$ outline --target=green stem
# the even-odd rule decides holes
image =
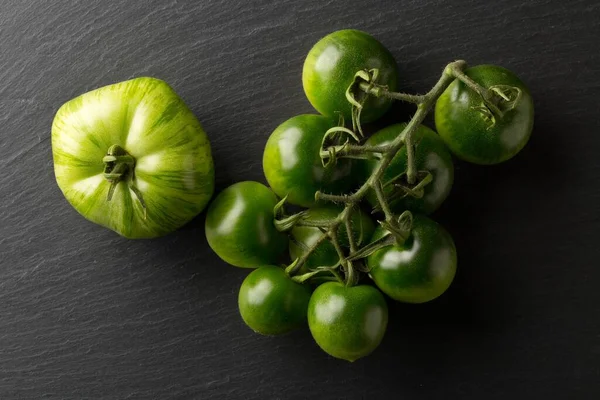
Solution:
[[[329,236],[334,247],[338,255],[340,262],[345,273],[345,279],[346,285],[351,286],[355,283],[355,273],[354,268],[351,261],[347,260],[343,250],[338,241],[337,228],[330,231]],[[346,218],[345,215],[349,215],[349,211],[352,206],[345,208],[343,212],[339,215],[344,215],[342,219]]]
[[[415,146],[413,136],[415,130],[411,130],[405,137],[405,142],[407,157],[407,171],[406,169],[407,182],[412,186],[416,181],[416,176],[417,174],[415,158]]]
[[[378,145],[374,146],[368,145],[356,145],[346,144],[344,145],[331,146],[326,149],[320,150],[320,155],[322,159],[329,158],[332,151],[339,157],[361,159],[367,159],[371,157],[368,153],[382,153],[386,151],[387,147],[386,145]]]
[[[425,95],[424,101],[417,106],[417,110],[413,117],[404,129],[402,133],[395,138],[389,145],[387,150],[383,155],[380,162],[370,177],[363,185],[353,196],[362,198],[376,183],[382,176],[385,170],[389,165],[395,155],[405,143],[412,143],[412,136],[443,92],[455,78],[443,73],[439,80],[431,90]],[[411,161],[408,151],[407,154],[409,171],[411,169],[410,165]],[[463,60],[454,62],[448,65],[452,66],[456,63],[464,64]],[[416,171],[413,164],[413,183],[416,176]],[[408,178],[410,183],[410,174]]]
[[[412,229],[413,217],[411,211],[405,211],[398,217],[389,221],[383,221],[379,222],[382,227],[393,235],[395,240],[395,243],[399,244],[403,244],[407,240],[411,233]]]
[[[497,105],[496,98],[495,96],[499,94],[485,87],[480,85],[465,74],[464,70],[466,67],[466,62],[461,60],[450,64],[445,68],[445,73],[452,77],[457,79],[463,83],[469,88],[478,94],[483,100],[485,104],[494,115],[500,117],[504,114]],[[506,97],[502,96],[503,100],[507,100]]]
[[[135,174],[135,158],[119,145],[113,145],[109,147],[106,155],[102,160],[105,165],[103,175],[110,185],[107,197],[107,201],[111,201],[117,185],[121,182],[125,182],[138,200],[144,212],[144,219],[147,219],[147,208],[142,193],[134,184]]]
[[[353,253],[356,251],[356,244],[353,233],[352,228],[352,224],[351,217],[354,210],[355,205],[353,203],[349,209],[345,216],[344,221],[345,227],[350,249],[350,252]]]
[[[393,92],[389,91],[387,87],[365,82],[359,83],[359,88],[368,94],[377,97],[386,97],[394,100],[398,100],[415,104],[419,104],[425,101],[425,96],[421,95],[414,95],[405,93],[397,92]]]
[[[332,224],[332,220],[312,220],[302,219],[298,221],[297,221],[294,226],[301,226],[312,227],[323,228],[327,228]]]
[[[472,90],[479,94],[482,98],[489,96],[488,91],[486,88],[478,84],[469,77],[464,73],[464,68],[466,67],[466,63],[463,61],[455,61],[457,62],[448,65],[445,70],[445,74],[458,79],[466,85]]]
[[[342,277],[339,273],[339,272],[333,269],[329,272],[333,274],[337,281],[343,284],[344,283],[344,279]]]
[[[388,202],[385,196],[384,190],[381,181],[377,181],[373,188],[377,197],[380,206],[385,216],[386,221],[391,221],[393,217],[393,214],[391,210]]]
[[[281,218],[275,217],[274,222],[275,228],[280,232],[286,232],[290,230],[295,226],[299,225],[302,220],[304,213],[300,212],[302,213],[295,214],[285,217]]]
[[[318,191],[315,194],[315,200],[320,201],[322,200],[325,201],[336,203],[348,203],[353,202],[353,195],[338,195],[328,194]]]
[[[298,258],[296,263],[293,268],[288,271],[288,276],[293,276],[297,274],[310,256],[316,249],[316,248],[329,239],[329,235],[328,232],[323,232],[312,245],[308,248],[306,252],[303,253],[301,257]]]
[[[376,251],[382,248],[395,244],[400,244],[392,234],[387,234],[373,242],[366,245],[347,258],[350,261],[357,260],[361,258],[365,258],[372,254]]]

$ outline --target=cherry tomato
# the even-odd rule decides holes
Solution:
[[[304,325],[307,319],[307,308],[311,293],[308,287],[294,281],[288,277],[283,269],[273,266],[263,266],[251,272],[242,283],[238,298],[239,311],[245,323],[255,332],[265,335],[274,335],[286,333]]]
[[[213,201],[209,207],[206,218],[205,230],[208,243],[218,256],[228,263],[238,267],[253,268],[263,265],[273,264],[277,262],[287,246],[287,235],[278,231],[275,227],[273,209],[278,200],[275,194],[268,188],[260,183],[251,181],[235,183],[222,191]]]
[[[352,184],[352,161],[348,159],[339,159],[335,165],[323,167],[320,155],[321,146],[325,132],[337,124],[334,120],[325,116],[304,114],[293,117],[278,126],[268,139],[263,156],[263,168],[267,181],[275,193],[281,197],[288,196],[287,201],[292,204],[308,207],[315,205],[315,192],[320,190],[329,193],[339,194],[347,191]]]
[[[345,94],[347,89],[354,82],[356,73],[361,70],[379,69],[379,75],[376,83],[388,86],[389,90],[395,91],[397,86],[398,72],[396,61],[387,49],[378,41],[367,33],[356,30],[342,30],[331,33],[319,40],[309,52],[303,66],[303,88],[308,99],[315,109],[323,115],[334,116],[340,111],[349,122],[351,115],[351,105],[348,101]],[[368,96],[363,106],[361,122],[371,122],[382,116],[390,108],[391,100],[381,97]]]
[[[454,179],[454,170],[452,158],[444,143],[436,133],[421,124],[414,133],[415,145],[415,159],[417,171],[430,171],[434,180],[425,186],[423,197],[419,198],[410,195],[390,202],[391,210],[397,213],[407,210],[428,214],[436,210],[448,196],[452,187]],[[385,145],[394,140],[408,124],[402,123],[389,126],[377,132],[366,141],[366,145]],[[407,168],[407,156],[406,147],[402,147],[384,172],[383,179],[384,184],[388,182],[395,177],[405,172]],[[368,179],[379,163],[378,158],[373,157],[368,160],[363,160],[361,164],[364,179]],[[398,195],[402,194],[401,190],[390,185],[383,189],[388,201],[393,194]],[[367,199],[374,208],[379,204],[374,191],[367,194]]]
[[[313,245],[322,234],[318,227],[300,226],[296,225],[291,231],[289,246],[289,252],[292,260],[301,257],[309,247]],[[317,247],[314,251],[308,258],[303,266],[305,272],[320,266],[332,266],[338,263],[339,257],[333,245],[330,241],[325,241]],[[369,241],[374,231],[374,223],[368,215],[358,209],[352,216],[352,232],[357,246],[363,245]],[[343,208],[335,205],[325,205],[308,209],[305,220],[310,221],[327,220],[336,218]],[[338,236],[340,245],[345,248],[349,247],[346,228],[343,224],[338,230]]]
[[[388,310],[386,302],[381,292],[372,286],[362,285],[349,287],[337,282],[328,282],[319,286],[312,294],[308,308],[308,324],[313,337],[317,344],[326,352],[334,357],[350,361],[354,361],[369,354],[377,348],[383,338],[387,327],[388,315]]]
[[[528,89],[522,81],[510,71],[502,67],[491,65],[481,65],[469,68],[465,71],[466,75],[479,84],[487,88],[497,85],[505,85],[518,88],[520,95],[513,108],[505,112],[503,116],[495,116],[486,111],[482,97],[457,79],[448,87],[437,101],[435,108],[435,123],[438,132],[453,153],[461,159],[478,164],[496,164],[512,158],[525,146],[529,139],[532,131],[534,118],[534,110],[533,101]],[[513,91],[508,98],[514,99],[517,92]]]
[[[386,294],[395,300],[410,303],[422,303],[433,300],[445,292],[452,282],[456,272],[457,258],[456,250],[452,237],[441,225],[426,217],[416,214],[413,219],[413,224],[411,235],[403,245],[391,245],[378,250],[367,258],[367,265],[370,269],[370,275],[378,287]],[[372,241],[378,240],[384,233],[384,229],[380,227],[376,229]]]

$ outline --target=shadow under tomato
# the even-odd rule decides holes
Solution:
[[[524,319],[536,319],[535,310],[527,306],[526,301],[536,289],[536,278],[540,270],[551,257],[545,246],[536,242],[535,233],[547,226],[548,219],[556,210],[560,197],[555,194],[567,189],[569,172],[560,155],[566,143],[543,136],[544,131],[551,130],[552,120],[544,122],[537,121],[531,140],[523,151],[511,160],[497,166],[479,166],[456,160],[455,186],[448,200],[431,217],[446,227],[454,238],[458,253],[458,269],[456,278],[448,291],[434,302],[418,305],[402,304],[389,300],[389,328],[380,351],[383,355],[394,354],[408,364],[426,367],[431,364],[450,363],[464,352],[476,357],[478,351],[495,342],[503,335],[509,337],[517,332]]]

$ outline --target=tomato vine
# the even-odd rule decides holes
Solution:
[[[338,254],[346,285],[352,286],[358,282],[356,263],[381,248],[394,243],[402,244],[410,234],[412,219],[411,211],[406,211],[398,216],[393,213],[384,193],[382,178],[384,172],[400,149],[405,145],[407,152],[406,186],[402,187],[410,196],[422,196],[422,189],[432,181],[430,171],[417,171],[415,160],[415,132],[433,107],[440,96],[456,78],[481,95],[484,106],[490,113],[498,117],[502,116],[501,108],[514,106],[515,96],[510,97],[496,88],[486,88],[478,84],[464,73],[467,63],[461,59],[448,64],[437,82],[429,92],[423,95],[416,95],[390,91],[386,87],[377,83],[378,72],[375,68],[368,71],[358,71],[355,76],[355,80],[348,88],[345,95],[353,108],[353,126],[358,132],[342,126],[330,129],[325,136],[332,131],[346,132],[350,138],[358,142],[358,136],[362,136],[360,125],[360,115],[362,104],[357,98],[364,100],[365,96],[385,97],[415,104],[418,108],[410,121],[390,144],[371,146],[347,142],[340,145],[322,148],[320,154],[325,163],[330,159],[348,158],[365,159],[372,152],[380,155],[379,163],[370,176],[355,193],[339,195],[317,191],[314,198],[318,201],[325,201],[346,205],[336,218],[324,221],[306,223],[302,217],[302,212],[286,218],[288,222],[293,219],[293,224],[285,226],[279,221],[279,228],[286,231],[295,224],[317,226],[322,230],[321,236],[303,255],[287,267],[287,272],[291,277],[298,273],[308,258],[323,241],[331,240]],[[351,233],[351,220],[353,211],[370,190],[374,192],[385,219],[378,222],[390,233],[382,238],[359,249]],[[338,229],[340,225],[346,225],[350,250],[347,254],[339,244]],[[314,270],[305,276],[296,277],[298,281],[303,281],[317,274]],[[519,88],[505,87],[506,92],[519,92]],[[322,269],[332,271],[331,267]]]

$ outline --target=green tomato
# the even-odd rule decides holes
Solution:
[[[347,191],[352,185],[352,170],[353,162],[349,159],[341,159],[334,165],[323,167],[320,155],[321,146],[325,132],[336,124],[333,119],[318,115],[305,114],[293,117],[279,125],[270,136],[265,147],[263,158],[263,168],[266,179],[273,190],[278,196],[283,197],[287,196],[287,203],[308,207],[315,205],[315,192],[320,190],[329,193],[339,194]]]
[[[422,303],[430,301],[438,297],[446,291],[451,284],[456,273],[457,257],[455,245],[451,236],[441,225],[426,217],[415,214],[411,234],[405,243],[401,245],[390,245],[376,251],[367,258],[367,265],[370,270],[370,276],[379,288],[394,300],[410,303]],[[372,241],[379,239],[385,232],[383,228],[379,227],[375,231]]]
[[[415,145],[415,161],[417,171],[430,171],[434,180],[425,186],[423,198],[409,196],[390,202],[391,210],[397,213],[407,210],[428,214],[436,210],[448,196],[452,187],[454,179],[454,170],[452,158],[444,143],[436,133],[421,124],[414,133]],[[407,156],[406,147],[403,146],[392,160],[390,164],[385,171],[383,177],[384,184],[388,182],[395,177],[405,172],[407,168]],[[387,127],[377,132],[366,141],[366,145],[384,145],[393,141],[403,130],[407,124],[403,123]],[[361,162],[364,180],[368,178],[379,164],[379,160],[373,157],[367,160]],[[367,199],[373,207],[379,205],[375,193],[371,191],[367,195]],[[384,192],[387,198],[396,193],[397,189],[390,185],[384,188]]]
[[[390,91],[395,91],[397,87],[398,71],[396,61],[388,50],[378,41],[367,33],[356,30],[341,30],[332,33],[319,40],[309,52],[304,63],[302,77],[304,90],[308,99],[315,109],[322,114],[333,117],[338,111],[349,121],[351,117],[351,105],[348,101],[345,94],[347,89],[355,80],[355,75],[359,70],[379,69],[379,76],[376,83],[382,85],[387,85]],[[362,122],[371,122],[382,116],[389,108],[392,101],[384,97],[377,98],[369,95],[363,105],[361,117]]]
[[[300,257],[318,240],[322,233],[318,227],[303,226],[295,225],[291,231],[289,243],[289,252],[292,260]],[[333,245],[330,241],[325,241],[319,245],[307,259],[301,271],[306,272],[311,269],[321,266],[331,266],[336,265],[339,261],[339,257]],[[357,247],[368,243],[375,229],[374,224],[370,217],[362,211],[358,210],[353,213],[351,220],[352,224],[352,231]],[[335,205],[326,205],[312,208],[306,211],[305,221],[330,220],[336,218],[343,208]],[[340,245],[344,248],[349,248],[349,242],[345,225],[341,225],[338,229],[338,236]]]
[[[188,222],[204,209],[214,191],[214,170],[209,141],[198,120],[168,84],[155,78],[142,77],[96,89],[67,102],[57,112],[52,125],[52,147],[56,180],[66,199],[84,217],[129,238],[152,238],[170,233]],[[117,161],[108,162],[104,158],[110,153]]]
[[[239,267],[252,268],[277,263],[287,246],[287,235],[275,229],[273,209],[278,201],[276,195],[267,187],[260,183],[251,181],[245,181],[231,185],[220,193],[209,206],[205,223],[205,230],[208,243],[218,256],[229,264]]]
[[[481,65],[466,69],[465,74],[479,84],[487,88],[497,85],[506,85],[518,88],[521,92],[520,98],[512,110],[506,111],[504,115],[491,118],[489,113],[482,112],[483,100],[478,94],[457,79],[448,87],[437,101],[435,108],[435,123],[438,132],[453,153],[461,159],[478,164],[495,164],[508,160],[514,156],[525,146],[529,139],[532,131],[534,119],[534,107],[532,98],[528,89],[522,81],[510,71],[502,67],[491,65]]]
[[[304,325],[307,319],[307,310],[311,293],[308,287],[292,280],[283,269],[273,266],[265,266],[252,271],[243,282],[239,292],[238,303],[240,313],[245,323],[255,332],[265,335],[275,335],[289,332]]]
[[[319,286],[311,296],[308,308],[308,324],[313,337],[318,345],[327,353],[334,357],[350,361],[354,361],[369,354],[377,348],[382,340],[387,327],[388,317],[388,310],[386,302],[382,294],[374,286],[362,285],[349,287],[337,282],[328,282]]]

